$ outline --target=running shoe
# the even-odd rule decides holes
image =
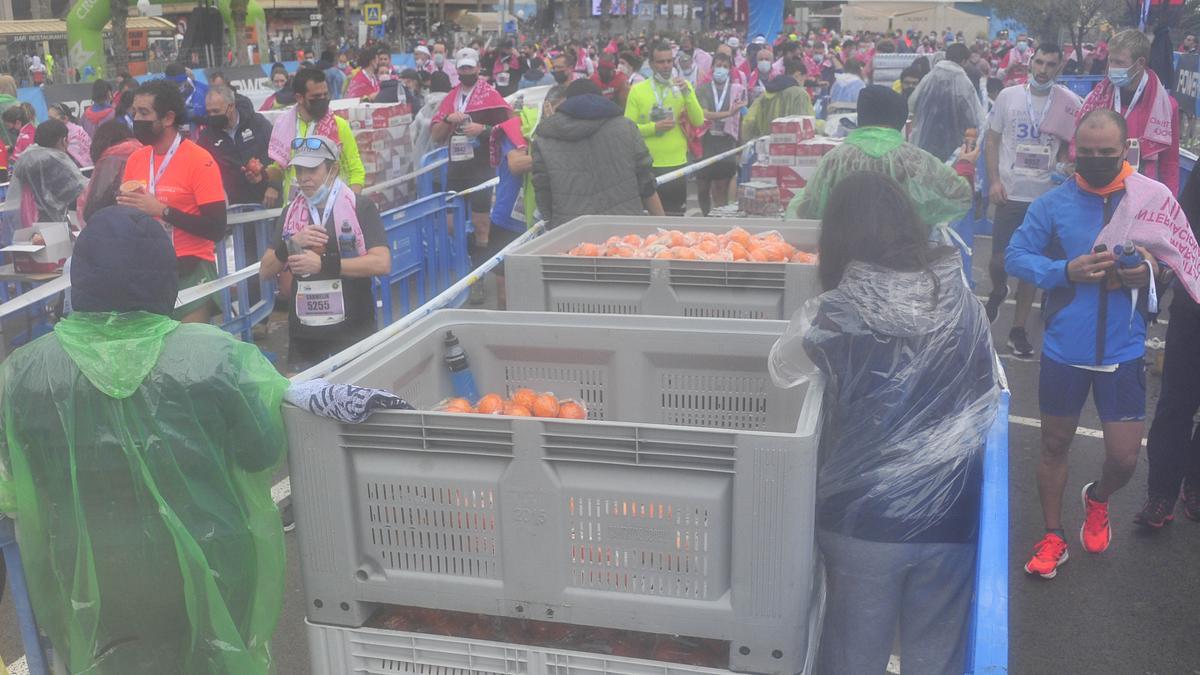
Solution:
[[[1181,500],[1183,504],[1185,516],[1191,520],[1200,522],[1200,484],[1185,478],[1182,485],[1181,492]]]
[[[1086,484],[1081,493],[1081,497],[1086,515],[1084,523],[1081,527],[1080,534],[1081,541],[1085,550],[1091,553],[1102,553],[1108,548],[1111,542],[1111,531],[1108,510],[1108,503],[1096,501],[1089,497],[1089,490],[1095,483]]]
[[[1030,359],[1034,354],[1034,348],[1029,340],[1025,328],[1014,327],[1010,332],[1008,346],[1014,356],[1023,359]]]
[[[999,311],[1007,296],[1008,290],[1006,286],[1005,288],[996,289],[990,294],[985,305],[986,314],[990,323],[994,322],[998,316]]]
[[[1173,521],[1173,513],[1175,505],[1175,499],[1150,495],[1147,499],[1145,506],[1134,518],[1134,522],[1140,526],[1156,530]]]
[[[1048,531],[1035,547],[1033,557],[1023,568],[1028,574],[1040,576],[1045,579],[1051,579],[1056,576],[1058,567],[1065,563],[1069,558],[1067,542],[1057,534]]]

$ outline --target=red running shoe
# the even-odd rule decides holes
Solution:
[[[1047,532],[1035,547],[1033,558],[1023,567],[1028,574],[1037,575],[1045,579],[1051,579],[1056,576],[1058,567],[1065,563],[1069,559],[1067,543],[1064,539],[1055,533]]]
[[[1102,553],[1109,547],[1112,538],[1108,512],[1108,503],[1095,501],[1088,496],[1089,490],[1095,483],[1084,485],[1081,496],[1086,516],[1080,531],[1080,536],[1084,549],[1091,553]]]

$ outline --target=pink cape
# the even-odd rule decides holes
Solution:
[[[1144,247],[1158,260],[1164,263],[1174,271],[1181,284],[1193,300],[1200,302],[1200,248],[1184,213],[1166,186],[1140,174],[1134,173],[1125,179],[1125,194],[1109,222],[1098,235],[1095,244],[1105,244],[1110,251],[1117,245],[1129,240]]]
[[[491,84],[481,79],[476,84],[470,94],[464,112],[470,114],[477,111],[498,108],[511,110],[510,106],[500,95]],[[456,110],[455,105],[461,91],[461,85],[455,87],[443,100],[433,118],[430,124],[435,124],[442,121]]]
[[[1126,116],[1131,137],[1139,138],[1141,147],[1141,155],[1143,159],[1152,158],[1173,146],[1173,117],[1170,97],[1153,71],[1146,69],[1146,74],[1150,78],[1144,90],[1142,98]],[[1116,89],[1108,78],[1104,78],[1086,98],[1078,113],[1077,122],[1092,110],[1105,108],[1112,109]]]
[[[268,149],[268,155],[282,167],[286,167],[291,157],[291,142],[296,138],[299,127],[297,113],[297,109],[294,105],[276,120],[270,139]],[[339,144],[341,143],[332,111],[316,122],[315,135],[324,136]]]
[[[358,219],[356,208],[356,194],[339,178],[337,182],[337,192],[332,213],[336,233],[340,235],[339,224],[349,222],[356,239],[356,248],[359,256],[365,255],[366,249],[365,240]],[[293,235],[311,223],[312,219],[307,199],[301,191],[291,203],[284,215],[282,234],[284,238]],[[324,224],[315,224],[320,228]]]
[[[1047,111],[1040,127],[1040,132],[1050,134],[1069,143],[1073,141],[1076,125],[1076,121],[1081,102],[1075,94],[1062,85],[1055,85],[1052,95],[1051,108]]]
[[[349,82],[344,93],[344,98],[360,98],[380,91],[380,85],[378,81],[371,77],[367,70],[361,69]]]

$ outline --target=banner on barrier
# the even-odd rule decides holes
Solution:
[[[92,89],[92,83],[80,83],[76,84],[62,84],[48,85],[42,88],[43,95],[47,106],[51,106],[63,103],[70,105],[76,117],[81,116],[83,108],[92,103],[91,97]]]
[[[1188,113],[1195,115],[1200,113],[1197,107],[1200,96],[1200,54],[1178,54],[1177,83],[1173,95],[1177,101],[1181,112]]]
[[[228,83],[238,90],[268,90],[272,88],[269,78],[260,65],[229,67],[220,69]]]

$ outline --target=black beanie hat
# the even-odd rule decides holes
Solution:
[[[144,311],[164,315],[172,314],[178,292],[176,257],[173,242],[161,223],[134,208],[119,205],[104,208],[94,213],[77,238],[71,262],[71,302],[74,310],[85,312],[119,312]]]
[[[878,126],[890,127],[902,131],[908,118],[908,106],[903,96],[882,85],[869,85],[861,90],[857,102],[857,127]]]

